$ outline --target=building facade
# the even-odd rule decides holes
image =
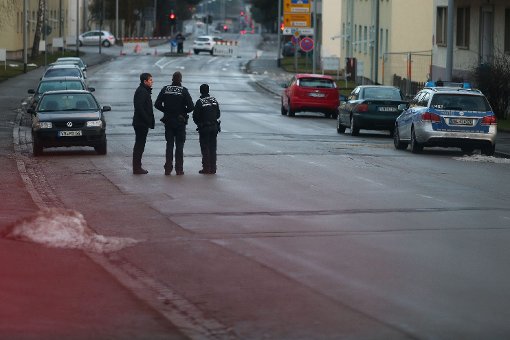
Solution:
[[[24,5],[26,6],[27,20],[26,19],[28,53],[31,51],[35,33],[39,4],[39,0],[22,0],[18,1],[4,0],[0,0],[0,11],[2,14],[0,17],[0,48],[7,50],[7,59],[21,59],[23,55],[24,41],[23,42],[24,18]],[[46,22],[42,25],[46,34],[46,41],[50,47],[54,38],[63,38],[67,44],[76,44],[76,31],[82,31],[83,21],[76,18],[83,16],[85,3],[87,1],[81,0],[46,0]]]
[[[323,11],[324,15],[323,24],[324,35],[323,46],[323,56],[339,54],[342,61],[348,58],[355,58],[358,82],[365,82],[387,84],[392,84],[395,77],[410,78],[414,81],[425,82],[430,75],[432,44],[433,6],[432,0],[347,0],[335,1],[331,0],[323,2]]]
[[[470,81],[472,70],[479,65],[491,61],[493,57],[499,54],[510,54],[510,1],[506,0],[454,0],[453,18],[453,41],[452,46],[448,46],[448,0],[434,0],[434,32],[432,80],[446,80],[450,77],[446,68],[448,51],[449,47],[453,56],[451,80],[457,80]]]

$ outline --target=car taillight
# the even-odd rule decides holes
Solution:
[[[496,125],[497,123],[497,119],[495,115],[491,115],[483,117],[481,124],[484,125]]]
[[[440,122],[441,120],[440,116],[434,113],[428,112],[426,112],[422,114],[422,119],[423,121]]]
[[[367,112],[368,110],[368,104],[359,104],[358,106],[357,104],[356,111],[359,112]]]

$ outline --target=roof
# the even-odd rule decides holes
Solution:
[[[317,78],[324,79],[333,80],[333,77],[328,75],[316,74],[301,73],[299,74],[295,74],[295,76],[297,79],[304,78],[309,78],[309,77],[313,78]]]

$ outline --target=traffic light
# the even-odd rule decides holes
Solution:
[[[280,30],[283,32],[285,28],[285,24],[282,22],[280,25]]]
[[[175,25],[176,21],[176,16],[174,12],[173,11],[169,14],[168,18],[171,25]]]

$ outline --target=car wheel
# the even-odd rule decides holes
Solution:
[[[484,155],[489,156],[493,156],[495,153],[495,144],[493,144],[491,145],[482,147],[481,149],[481,153]]]
[[[352,136],[358,136],[359,134],[359,128],[356,124],[354,117],[351,117],[350,124],[350,131]]]
[[[332,113],[329,112],[325,114],[326,119],[327,118],[331,118],[332,114]]]
[[[397,150],[403,150],[407,149],[408,145],[408,143],[402,142],[400,139],[398,127],[397,126],[394,130],[393,135],[394,145]]]
[[[42,155],[43,151],[43,147],[41,143],[37,137],[33,135],[32,140],[33,150],[33,154],[34,156],[38,156]]]
[[[334,111],[332,114],[332,118],[335,119],[337,119],[338,115],[338,111]]]
[[[346,129],[347,128],[340,123],[340,118],[341,117],[337,116],[337,133],[344,133]]]
[[[194,50],[194,54],[197,55],[199,54],[199,51],[195,49]]]
[[[295,111],[292,109],[291,104],[289,101],[288,106],[288,114],[290,117],[294,117],[295,115]]]
[[[423,151],[423,145],[421,144],[417,141],[415,133],[414,128],[412,128],[411,135],[411,151],[414,153],[419,153]]]
[[[472,147],[461,147],[462,153],[469,155],[470,155],[474,152],[474,148]]]
[[[281,114],[283,115],[287,115],[287,111],[284,106],[283,104],[283,100],[281,106]]]
[[[102,42],[102,45],[105,47],[110,47],[111,45],[111,43],[107,40],[106,40]]]
[[[214,52],[212,48],[209,53],[210,53],[211,56],[215,55],[213,54]]]
[[[83,43],[80,39],[79,44],[79,46],[82,47],[83,45]]]
[[[96,152],[100,155],[106,155],[107,153],[107,140],[105,139],[103,143],[98,146],[95,146],[94,148]]]

